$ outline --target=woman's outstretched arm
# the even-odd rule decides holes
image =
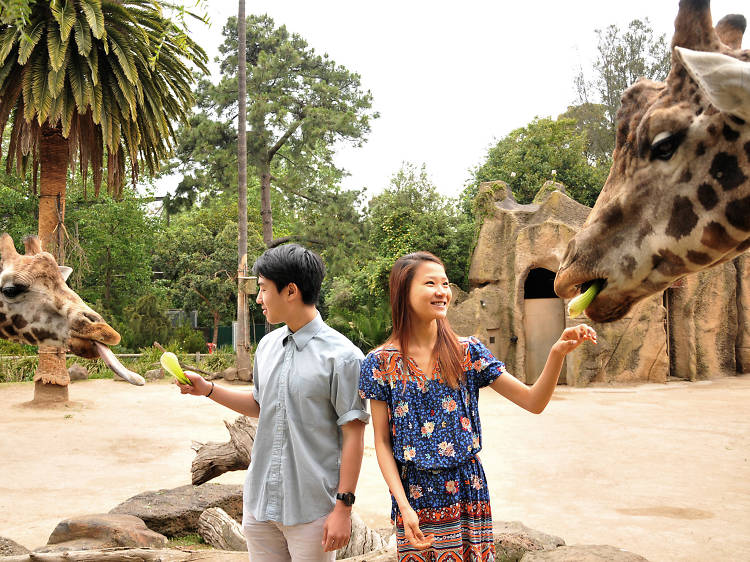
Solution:
[[[497,378],[490,386],[498,393],[523,408],[535,414],[541,413],[547,406],[556,387],[558,378],[566,355],[578,347],[583,341],[589,340],[596,344],[596,332],[586,324],[582,324],[565,329],[560,337],[550,350],[545,366],[536,382],[531,386],[527,386],[514,377],[503,375]]]

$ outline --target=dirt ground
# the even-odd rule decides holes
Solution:
[[[519,520],[528,526],[561,537],[569,544],[609,544],[643,555],[652,562],[750,560],[750,415],[750,374],[697,383],[575,389],[560,387],[544,414],[530,415],[486,389],[480,403],[485,448],[481,454],[490,486],[494,520]],[[76,515],[106,512],[138,492],[179,486],[190,483],[191,441],[228,441],[222,419],[233,420],[237,415],[208,400],[180,395],[166,380],[139,387],[109,380],[75,382],[70,389],[71,404],[43,410],[28,406],[34,392],[32,383],[0,384],[0,534],[31,549],[43,545],[59,520]],[[372,449],[372,430],[368,428],[364,463],[355,508],[371,526],[387,526],[390,501]],[[242,484],[243,473],[235,471],[214,481]]]

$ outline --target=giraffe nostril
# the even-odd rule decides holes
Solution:
[[[100,316],[95,313],[91,312],[86,312],[82,315],[91,322],[96,323],[103,322],[103,320]]]
[[[569,243],[567,247],[560,266],[560,269],[563,269],[567,267],[575,260],[576,248],[575,238],[572,238]]]

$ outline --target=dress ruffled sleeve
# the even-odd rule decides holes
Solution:
[[[476,338],[472,336],[469,341],[469,350],[471,357],[471,369],[478,387],[488,386],[503,374],[507,373],[504,363],[493,356],[489,349]]]
[[[370,352],[365,358],[361,366],[359,384],[359,390],[360,396],[364,399],[373,399],[383,401],[387,401],[388,391],[384,377],[380,376],[379,364],[380,362],[377,354]]]

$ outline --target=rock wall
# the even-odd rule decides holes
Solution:
[[[591,383],[638,382],[665,382],[670,375],[691,380],[715,377],[734,372],[750,372],[750,254],[745,254],[719,268],[685,278],[679,286],[640,302],[622,320],[605,324],[592,323],[587,318],[571,319],[565,312],[564,327],[587,321],[597,330],[599,345],[583,345],[567,357],[560,382],[582,387]],[[546,182],[532,204],[520,205],[504,182],[487,182],[480,186],[476,209],[481,225],[469,272],[470,292],[456,295],[449,311],[450,322],[458,335],[476,335],[522,382],[534,382],[526,370],[534,334],[533,326],[524,326],[526,301],[525,284],[530,272],[538,267],[556,273],[569,241],[582,226],[591,209],[567,197],[564,185]],[[567,300],[561,303],[567,312]]]

